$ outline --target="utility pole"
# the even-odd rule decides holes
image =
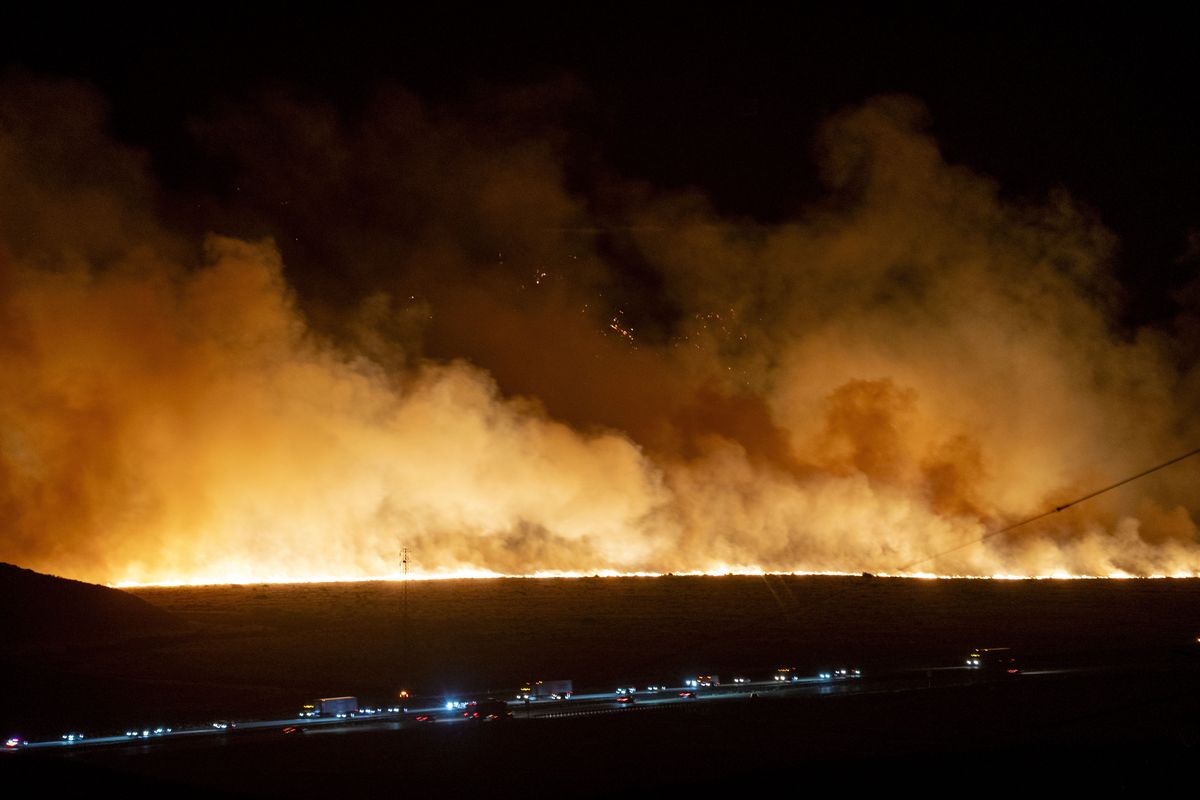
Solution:
[[[409,562],[408,547],[401,546],[400,563],[402,567],[402,611],[400,668],[402,687],[400,691],[400,700],[408,700],[409,662],[408,654],[409,648],[409,593],[408,566]]]
[[[402,546],[400,562],[402,566],[402,572],[404,584],[404,610],[405,618],[407,618],[408,602],[408,594],[407,590],[408,582],[408,568],[409,560],[407,547]]]

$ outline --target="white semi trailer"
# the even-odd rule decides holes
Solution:
[[[314,717],[335,717],[343,715],[349,715],[358,711],[357,697],[349,696],[340,696],[342,697],[320,698],[302,707],[301,716]]]

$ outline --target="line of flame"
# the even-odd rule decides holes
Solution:
[[[730,567],[705,570],[670,572],[625,572],[608,569],[593,571],[542,570],[524,574],[507,574],[484,569],[465,569],[407,574],[392,573],[370,577],[322,575],[299,579],[293,577],[269,576],[260,579],[227,581],[203,579],[155,582],[119,582],[109,586],[120,589],[236,585],[296,584],[506,579],[654,578],[671,576],[692,577],[753,576],[775,576],[794,577],[817,576],[858,577],[865,573],[833,571],[776,571],[747,567]],[[922,580],[1152,580],[1194,578],[1200,577],[1200,571],[1180,571],[1172,574],[1134,575],[1120,570],[1104,575],[1071,574],[1062,572],[1031,575],[998,574],[988,575],[940,574],[926,572],[870,573],[874,577]]]

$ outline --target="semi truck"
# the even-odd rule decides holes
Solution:
[[[1007,647],[995,647],[991,648],[978,648],[969,653],[965,663],[968,668],[992,673],[1012,675],[1019,674],[1020,670],[1017,660],[1012,650]]]
[[[520,699],[537,700],[556,700],[569,699],[573,693],[573,682],[569,680],[552,680],[546,681],[540,680],[533,682],[527,683],[521,687],[518,694]]]
[[[352,696],[344,696],[329,698],[321,698],[304,705],[301,712],[301,717],[328,717],[347,716],[358,711],[357,699]]]

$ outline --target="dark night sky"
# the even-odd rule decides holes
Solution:
[[[934,132],[948,159],[994,177],[1008,196],[1037,200],[1058,186],[1095,211],[1121,242],[1116,272],[1129,293],[1125,319],[1136,324],[1171,315],[1170,294],[1194,276],[1197,258],[1185,256],[1200,215],[1195,72],[1187,24],[1167,18],[1064,18],[1005,10],[985,17],[953,14],[936,19],[862,13],[749,15],[731,8],[697,12],[590,11],[550,14],[451,11],[439,16],[402,11],[299,16],[280,4],[119,18],[104,10],[48,13],[4,32],[5,65],[43,75],[83,78],[111,99],[117,135],[150,151],[159,180],[169,187],[211,186],[220,174],[193,146],[185,122],[226,99],[243,97],[265,86],[283,86],[352,110],[382,84],[399,82],[434,103],[495,86],[531,83],[568,75],[587,88],[589,103],[574,116],[575,132],[595,149],[589,156],[658,188],[696,187],[708,193],[720,212],[776,222],[822,193],[809,153],[817,123],[839,109],[884,92],[907,92],[928,103]]]

